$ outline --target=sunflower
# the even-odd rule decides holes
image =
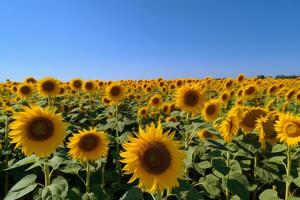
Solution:
[[[285,143],[289,146],[293,146],[297,145],[300,141],[300,117],[298,116],[294,116],[290,114],[282,114],[279,116],[279,120],[278,120],[275,125],[275,129],[277,133],[277,137],[280,141]]]
[[[153,96],[152,96],[149,101],[148,103],[150,106],[157,107],[160,105],[161,105],[162,101],[162,99],[161,95],[157,94]]]
[[[88,130],[78,131],[80,132],[72,135],[74,136],[71,137],[67,146],[70,149],[68,153],[73,159],[78,160],[82,162],[86,162],[95,161],[101,158],[102,157],[106,157],[108,152],[108,142],[106,133],[102,131],[97,131],[97,129],[95,128],[91,128]]]
[[[259,141],[261,144],[263,149],[267,148],[266,147],[266,143],[275,144],[276,144],[277,140],[277,134],[275,130],[275,126],[276,119],[275,117],[271,115],[266,115],[268,116],[262,117],[256,120],[256,128],[259,132]]]
[[[121,84],[117,83],[113,83],[108,86],[107,86],[106,90],[106,94],[108,98],[109,98],[111,102],[116,103],[122,100],[125,96],[125,90],[123,86]]]
[[[138,110],[138,115],[139,117],[143,117],[147,116],[148,112],[148,107],[146,106],[142,107]]]
[[[204,109],[202,110],[202,114],[205,120],[205,121],[210,122],[214,121],[218,116],[219,112],[220,114],[221,108],[221,104],[220,100],[214,99],[213,99],[209,100],[209,101],[205,103]]]
[[[163,113],[168,115],[169,113],[170,115],[171,109],[170,103],[164,103],[161,108],[161,109]]]
[[[226,91],[225,91],[221,94],[220,99],[224,104],[227,104],[230,99],[230,94]]]
[[[60,91],[59,82],[58,80],[52,77],[46,77],[44,78],[38,82],[38,89],[40,94],[44,96],[54,96],[58,95]]]
[[[76,79],[72,79],[70,82],[70,85],[72,90],[81,90],[83,85],[83,80],[79,78],[74,78]]]
[[[32,96],[33,92],[33,89],[31,85],[27,83],[24,83],[20,85],[17,88],[17,92],[19,96],[23,98],[27,98],[31,96]]]
[[[30,84],[34,84],[38,81],[36,79],[32,77],[27,77],[29,78],[26,78],[24,82]]]
[[[231,142],[234,137],[238,134],[239,128],[239,120],[238,115],[234,114],[230,114],[232,115],[228,115],[225,120],[224,119],[220,125],[219,129],[220,133],[223,138],[225,142]]]
[[[202,130],[199,130],[197,134],[200,140],[207,140],[205,139],[217,140],[218,138],[216,135],[208,130],[204,129],[200,129]]]
[[[84,83],[83,88],[85,92],[93,92],[94,91],[96,86],[94,82],[95,81],[87,81],[85,82]]]
[[[239,74],[236,79],[239,83],[243,82],[244,78],[245,80],[245,75],[243,74]]]
[[[55,110],[48,108],[44,109],[38,106],[32,106],[28,107],[24,107],[24,111],[16,113],[12,118],[16,120],[10,124],[10,128],[12,129],[9,133],[10,138],[12,139],[11,142],[16,144],[15,148],[21,147],[23,153],[27,156],[34,154],[40,157],[45,157],[49,155],[54,152],[58,145],[62,144],[65,136],[65,125],[62,118],[59,114],[55,114]]]
[[[205,95],[204,91],[202,91],[200,87],[196,85],[187,85],[180,87],[176,92],[175,96],[175,100],[176,106],[182,110],[192,113],[194,115],[200,113],[202,108],[203,108],[205,100]]]
[[[268,112],[264,109],[260,108],[251,108],[245,112],[241,120],[240,125],[241,129],[246,133],[250,133],[251,132],[255,129],[256,125],[256,120],[260,118],[260,117],[264,117],[267,116]]]
[[[174,136],[174,133],[164,133],[161,124],[158,124],[157,128],[152,122],[151,126],[147,126],[144,131],[140,126],[139,130],[139,134],[136,134],[137,138],[130,137],[128,143],[123,144],[125,151],[121,152],[120,154],[123,159],[119,161],[126,164],[123,169],[125,174],[134,174],[129,181],[129,184],[139,178],[139,187],[149,192],[153,193],[159,188],[160,192],[166,189],[171,189],[174,187],[179,185],[177,179],[183,177],[184,173],[184,161],[185,156],[184,152],[180,150],[180,143],[173,140]]]
[[[258,90],[256,85],[252,84],[253,85],[249,85],[244,89],[244,93],[243,96],[248,99],[250,100],[254,98]]]

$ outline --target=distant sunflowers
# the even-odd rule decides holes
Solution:
[[[205,101],[205,93],[199,86],[195,85],[186,85],[181,87],[176,91],[175,98],[175,102],[177,107],[184,111],[186,111],[191,113],[194,115],[200,113],[202,108],[203,108]]]
[[[173,140],[174,133],[164,133],[161,125],[160,124],[156,127],[152,122],[151,126],[147,126],[144,131],[141,127],[138,134],[135,136],[138,138],[130,137],[129,142],[124,144],[124,151],[120,153],[122,158],[121,162],[125,164],[123,169],[125,174],[134,174],[129,181],[129,184],[139,178],[139,187],[151,193],[155,192],[158,187],[161,192],[165,189],[171,189],[179,184],[178,183],[177,179],[183,177],[184,168],[184,164],[183,160],[185,156],[184,152],[180,150],[180,143]]]
[[[114,103],[120,102],[125,96],[125,89],[121,84],[117,83],[113,83],[108,86],[107,85],[106,91],[106,95],[109,100]]]
[[[79,78],[74,78],[76,79],[72,79],[70,83],[70,85],[72,90],[76,90],[77,91],[82,89],[83,85],[83,80]]]
[[[202,115],[203,115],[205,121],[210,122],[214,121],[218,116],[221,110],[221,104],[220,100],[214,99],[212,99],[207,102],[206,102],[204,107],[202,111]]]
[[[32,85],[27,83],[24,83],[22,84],[17,87],[17,91],[18,95],[22,98],[27,98],[33,95],[33,89]]]
[[[58,95],[60,91],[59,82],[58,80],[52,77],[46,77],[38,81],[38,89],[39,93],[43,96],[54,96]]]
[[[213,140],[217,140],[218,138],[215,134],[210,131],[205,129],[200,129],[202,130],[199,130],[197,134],[200,140],[206,140],[208,139]]]
[[[11,131],[9,133],[10,138],[12,139],[11,142],[16,144],[15,148],[21,147],[23,153],[28,156],[34,154],[40,157],[45,157],[49,155],[54,152],[57,147],[62,144],[66,133],[64,128],[66,128],[62,118],[59,114],[55,114],[55,110],[48,108],[44,109],[38,106],[33,106],[29,107],[24,107],[24,111],[15,113],[13,117],[14,121],[10,124]]]
[[[106,157],[108,152],[108,140],[105,132],[101,131],[97,131],[97,129],[95,128],[91,128],[88,130],[79,131],[79,133],[73,134],[69,141],[68,145],[67,145],[69,149],[70,147],[69,154],[73,159],[78,160],[82,162],[96,161],[102,157]]]

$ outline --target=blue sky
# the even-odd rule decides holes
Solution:
[[[234,76],[242,72],[249,76],[261,74],[269,75],[286,74],[300,74],[300,1],[294,0],[247,0],[102,0],[0,0],[0,82],[8,78],[15,80],[21,80],[27,76],[34,76],[38,78],[48,75],[54,76],[63,80],[68,80],[74,77],[81,77],[85,79],[147,79],[159,77],[163,77],[167,79],[181,77],[200,77],[211,76],[215,77]]]

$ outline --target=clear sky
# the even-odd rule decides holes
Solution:
[[[179,77],[200,77],[211,76],[215,77],[234,76],[242,72],[249,76],[263,74],[267,75],[288,74],[300,74],[300,1],[295,0],[169,0],[0,0],[0,82],[8,78],[15,80],[21,80],[27,76],[33,76],[40,78],[46,75],[51,75],[63,80],[68,80],[74,77],[81,77],[85,79],[148,79],[162,76],[167,79]]]

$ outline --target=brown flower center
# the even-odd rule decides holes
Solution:
[[[100,140],[99,142],[99,137],[95,136],[97,135],[91,134],[87,134],[85,135],[80,139],[79,144],[79,148],[84,151],[91,151],[95,149],[99,144]]]
[[[213,115],[216,111],[216,106],[212,104],[213,105],[209,105],[206,109],[206,113],[209,115]]]
[[[198,93],[195,91],[191,90],[187,92],[186,93],[184,96],[184,103],[189,106],[194,106],[198,103],[199,97]]]
[[[160,103],[160,99],[157,97],[156,97],[152,99],[152,104],[154,105],[158,105]]]
[[[245,90],[245,93],[248,95],[250,95],[254,93],[255,92],[255,88],[253,87],[249,87],[249,88]]]
[[[139,159],[142,166],[144,170],[145,170],[151,174],[159,175],[166,171],[170,166],[171,164],[171,159],[172,159],[169,151],[165,145],[159,142],[154,142],[150,144],[149,144],[143,152],[139,155]]]
[[[80,80],[76,80],[73,82],[73,86],[76,88],[80,89],[82,86],[82,82]]]
[[[23,86],[20,88],[20,92],[23,94],[25,94],[25,95],[30,93],[31,92],[31,88],[28,86]]]
[[[119,96],[121,92],[121,90],[119,86],[113,86],[110,91],[110,94],[113,96]]]
[[[55,83],[53,81],[49,80],[47,81],[45,81],[42,85],[42,89],[47,92],[52,92],[55,88]]]
[[[93,87],[93,83],[92,82],[88,82],[85,84],[85,88],[88,90],[91,90]]]
[[[298,125],[292,122],[290,122],[286,124],[285,127],[286,135],[287,133],[288,137],[296,137],[300,136],[300,129]]]
[[[51,137],[54,133],[54,123],[49,119],[45,117],[38,117],[32,121],[29,126],[27,130],[27,136],[31,139],[37,141],[42,141],[46,140]]]

